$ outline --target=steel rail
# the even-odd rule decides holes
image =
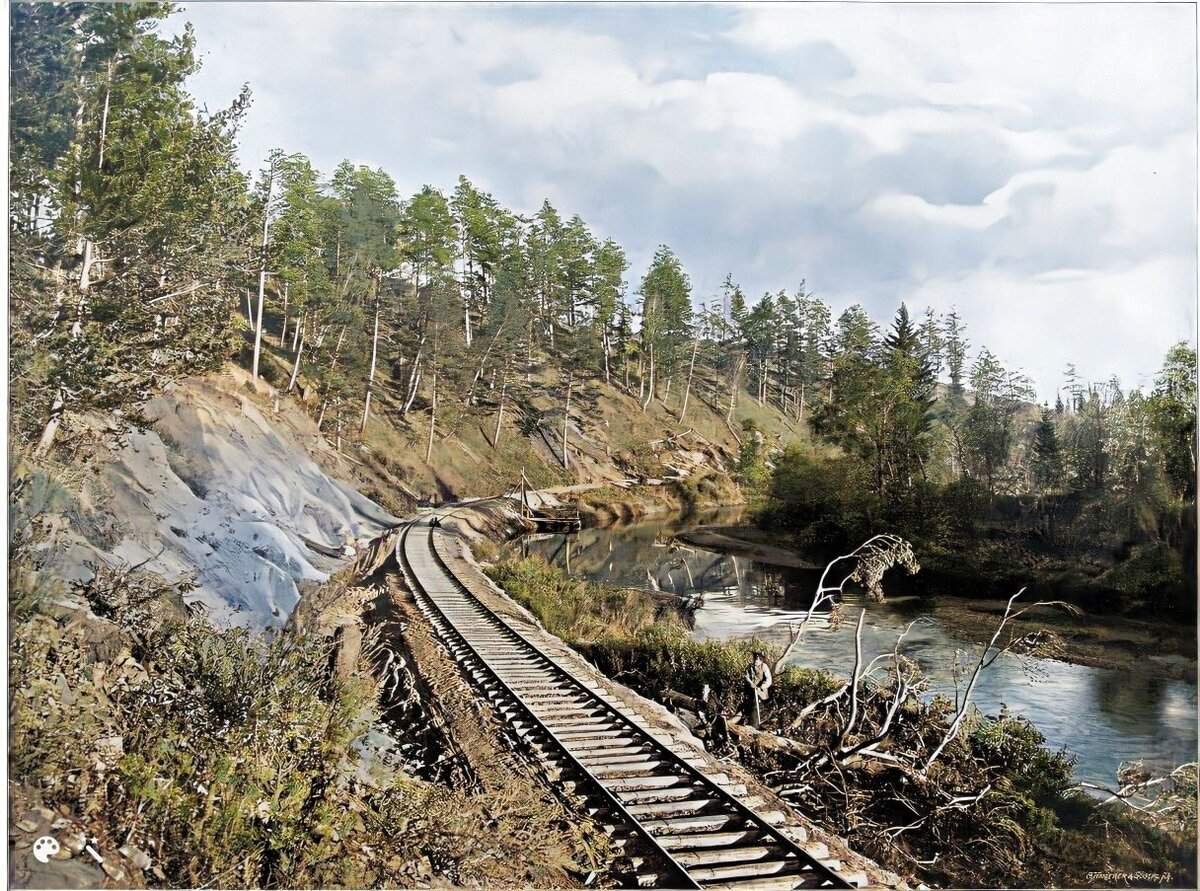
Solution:
[[[661,856],[677,875],[681,883],[676,887],[692,889],[701,888],[690,875],[628,811],[614,793],[603,785],[569,750],[562,740],[535,714],[530,706],[501,678],[475,646],[471,644],[431,596],[425,592],[404,551],[409,532],[418,523],[412,523],[406,528],[397,545],[398,560],[415,593],[419,590],[431,609],[440,616],[445,627],[478,662],[507,696],[557,748],[601,793],[606,801],[656,854]],[[457,578],[449,571],[434,548],[431,529],[430,550],[450,579],[457,584]],[[495,614],[479,603],[492,619],[497,622]],[[473,597],[462,585],[458,584],[461,591]],[[511,631],[502,621],[502,630]]]
[[[742,820],[780,849],[784,859],[794,858],[803,872],[796,875],[796,881],[815,881],[819,887],[851,888],[855,887],[840,876],[674,751],[579,681],[513,628],[464,585],[439,552],[434,539],[433,526],[429,530],[429,550],[436,565],[471,607],[478,609],[486,623],[530,657],[530,664],[548,672],[573,692],[562,695],[589,700],[577,708],[597,718],[602,717],[623,735],[631,737],[642,749],[649,748],[654,758],[673,769],[674,776],[708,795],[732,816]],[[637,818],[628,812],[618,796],[574,756],[567,745],[534,712],[530,705],[500,677],[499,673],[466,637],[451,618],[423,588],[405,553],[409,534],[418,523],[409,523],[397,544],[398,562],[435,611],[457,639],[487,671],[490,676],[569,761],[596,787],[613,807],[686,881],[685,887],[700,887],[685,865],[681,864]]]

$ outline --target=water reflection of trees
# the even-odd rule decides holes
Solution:
[[[771,567],[742,557],[705,551],[687,546],[673,539],[674,531],[652,526],[619,529],[586,529],[571,535],[526,536],[521,539],[520,548],[522,555],[536,554],[580,577],[633,587],[641,587],[686,596],[716,592],[743,604],[791,607],[807,602],[818,575],[811,570]]]
[[[1115,727],[1126,732],[1143,732],[1152,729],[1148,724],[1158,721],[1168,692],[1168,682],[1163,678],[1138,673],[1096,670],[1092,674],[1092,682],[1097,708],[1106,715]]]

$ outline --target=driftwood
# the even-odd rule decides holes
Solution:
[[[693,697],[683,693],[668,688],[660,694],[663,702],[669,705],[687,708],[697,712],[704,710],[708,704],[708,697],[704,695],[700,698]],[[708,692],[707,686],[704,693]]]
[[[300,539],[307,547],[316,552],[329,557],[340,558],[347,556],[343,546],[333,546],[327,545],[317,542],[302,535],[297,535]]]
[[[727,731],[734,742],[739,746],[764,748],[777,753],[805,759],[811,756],[817,751],[816,747],[802,743],[792,739],[730,720],[727,724]]]
[[[663,444],[670,444],[678,440],[695,433],[694,428],[690,428],[679,433],[668,436],[664,438],[649,441],[646,445],[653,446]]]

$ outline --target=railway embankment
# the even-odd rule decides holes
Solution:
[[[627,712],[707,775],[719,778],[728,788],[735,790],[758,812],[764,813],[817,860],[834,866],[849,883],[882,887],[904,887],[902,878],[851,850],[844,841],[796,812],[755,775],[735,761],[715,757],[680,718],[667,707],[602,673],[579,652],[548,630],[527,610],[496,585],[478,563],[471,546],[490,556],[496,543],[523,530],[517,506],[496,498],[458,506],[438,512],[440,560],[468,591],[513,629],[583,685],[605,690],[620,709]]]

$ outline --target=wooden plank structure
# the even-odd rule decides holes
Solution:
[[[595,679],[578,679],[557,658],[539,648],[552,641],[523,633],[487,605],[477,592],[490,585],[478,570],[454,553],[458,545],[450,534],[421,520],[407,526],[395,543],[395,556],[419,608],[467,675],[532,753],[539,755],[565,787],[584,797],[585,805],[612,834],[618,850],[632,842],[638,853],[629,859],[636,871],[636,887],[690,888],[729,891],[790,891],[802,888],[851,888],[857,885],[824,845],[785,829],[786,815],[764,808],[765,802],[727,774],[717,773],[690,747],[676,741]]]
[[[554,508],[542,507],[534,508],[530,503],[528,495],[529,487],[524,471],[522,470],[519,499],[522,518],[531,521],[540,532],[568,533],[580,531],[582,524],[581,516],[575,507]]]

